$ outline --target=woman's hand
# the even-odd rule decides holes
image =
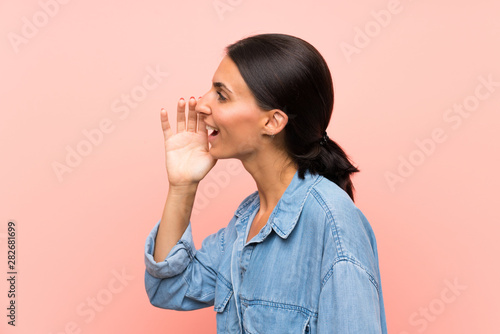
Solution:
[[[195,107],[197,102],[193,96],[188,103],[188,111],[187,124],[185,113],[186,102],[183,99],[179,100],[177,107],[177,133],[175,133],[170,126],[166,109],[161,109],[161,123],[164,136],[165,147],[166,165],[170,186],[184,186],[197,185],[215,165],[216,161],[209,153],[207,129],[203,117],[198,117]]]

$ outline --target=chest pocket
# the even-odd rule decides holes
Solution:
[[[217,279],[215,291],[214,304],[214,310],[218,313],[216,314],[217,328],[217,333],[235,333],[239,332],[239,327],[236,313],[234,305],[233,291],[232,287],[230,287],[223,282]]]
[[[226,285],[218,280],[217,281],[215,291],[214,306],[214,310],[218,313],[223,313],[228,303],[232,296],[233,292],[232,288],[227,287]]]
[[[247,334],[259,334],[264,333],[281,334],[296,333],[309,334],[315,332],[313,328],[317,319],[317,314],[302,307],[286,304],[272,302],[259,300],[255,301],[242,300],[242,308],[244,332]]]

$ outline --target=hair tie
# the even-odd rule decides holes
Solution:
[[[326,131],[325,131],[322,136],[319,143],[320,143],[321,146],[325,146],[326,145],[329,138]]]

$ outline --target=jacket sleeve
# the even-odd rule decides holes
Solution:
[[[321,290],[318,312],[318,334],[335,333],[344,334],[357,333],[370,334],[387,333],[385,322],[385,317],[380,286],[377,279],[352,258],[343,258],[335,262]]]
[[[225,230],[222,229],[206,238],[203,242],[200,250],[196,250],[193,241],[190,224],[179,241],[171,250],[164,261],[157,263],[153,257],[155,241],[159,225],[159,221],[147,238],[145,248],[145,262],[146,266],[145,279],[145,285],[148,296],[152,305],[162,308],[178,310],[192,310],[210,306],[214,304],[215,287],[217,275],[216,267],[220,256],[220,241]]]

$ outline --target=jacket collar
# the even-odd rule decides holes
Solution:
[[[313,175],[306,171],[303,179],[299,178],[297,171],[292,180],[271,214],[267,223],[281,238],[286,239],[293,230],[299,218],[306,200],[311,190],[323,177],[319,175]],[[254,207],[260,205],[260,200],[257,191],[244,200],[235,213],[237,217],[250,213]]]

